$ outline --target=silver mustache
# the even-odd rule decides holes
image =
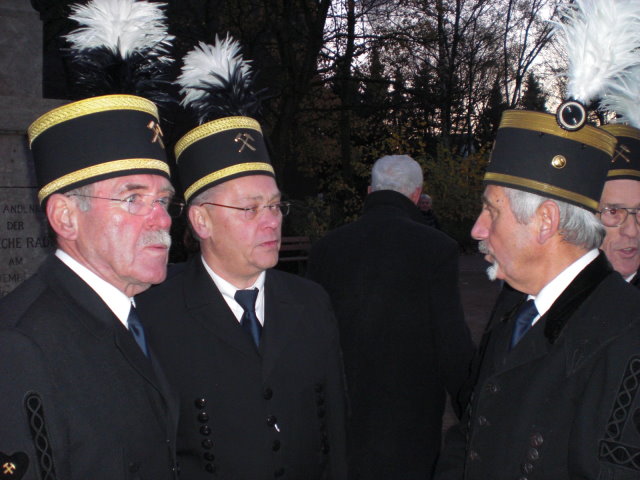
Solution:
[[[168,231],[162,230],[158,230],[154,231],[148,232],[142,237],[142,246],[155,245],[162,245],[166,247],[166,248],[170,248],[172,240],[170,235]]]

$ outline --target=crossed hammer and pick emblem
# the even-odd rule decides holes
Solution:
[[[158,141],[160,145],[163,149],[165,148],[164,144],[162,140],[163,134],[162,130],[158,122],[152,120],[148,123],[147,128],[153,131],[153,136],[151,142],[154,143]]]
[[[255,140],[250,134],[245,132],[246,133],[239,133],[234,137],[234,142],[242,144],[237,152],[241,153],[245,147],[252,151],[256,151],[256,148],[249,142],[254,142]]]

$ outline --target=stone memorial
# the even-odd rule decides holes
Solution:
[[[60,100],[47,100],[42,98],[42,25],[38,14],[27,0],[1,0],[0,5],[0,81],[0,163],[0,297],[4,296],[33,273],[54,244],[49,237],[43,215],[37,200],[37,191],[32,158],[27,143],[26,131],[31,122],[43,113],[64,103]]]

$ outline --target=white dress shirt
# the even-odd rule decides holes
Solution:
[[[243,308],[238,304],[234,297],[238,289],[233,285],[215,273],[207,264],[203,257],[200,258],[206,270],[209,274],[238,321],[240,321],[244,312]],[[264,326],[264,295],[265,271],[261,272],[256,281],[249,289],[258,288],[258,294],[255,307],[257,317],[260,324]]]
[[[597,257],[599,253],[598,249],[592,249],[570,265],[545,286],[540,291],[536,296],[529,295],[527,299],[533,299],[539,314],[532,322],[532,326],[547,312],[556,300],[583,269]]]
[[[82,279],[86,283],[90,286],[105,303],[125,327],[127,327],[127,320],[132,304],[135,305],[133,298],[128,297],[121,291],[97,275],[65,252],[60,249],[56,249],[55,255]]]

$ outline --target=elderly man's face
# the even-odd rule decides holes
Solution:
[[[90,198],[91,208],[87,211],[78,213],[78,232],[75,244],[79,261],[101,277],[128,295],[132,296],[145,290],[152,284],[160,283],[165,279],[170,243],[169,229],[171,224],[171,218],[161,206],[157,205],[146,215],[135,215],[128,213],[125,203],[94,198]],[[92,196],[119,199],[125,199],[135,194],[144,195],[150,200],[166,197],[172,197],[174,191],[168,180],[161,176],[148,174],[124,176],[95,183]]]
[[[499,186],[490,185],[486,188],[483,198],[483,208],[471,231],[472,237],[480,242],[479,248],[481,252],[486,254],[485,259],[493,264],[487,271],[491,279],[502,279],[508,282],[512,287],[525,292],[530,282],[528,267],[533,255],[532,249],[535,245],[535,241],[532,227],[518,223],[511,210],[508,198],[505,193],[504,188]]]
[[[247,219],[244,211],[212,205],[204,205],[199,209],[206,209],[204,213],[209,224],[207,228],[209,237],[201,239],[201,245],[206,261],[214,271],[238,288],[244,288],[253,284],[261,272],[277,264],[281,237],[282,216],[278,210],[274,212],[260,207],[257,216],[252,219]],[[265,175],[250,175],[228,181],[216,187],[205,201],[242,208],[269,205],[280,202],[281,195],[273,178]]]
[[[427,198],[421,196],[419,200],[417,205],[420,210],[427,211],[431,209],[431,200]]]
[[[606,236],[601,247],[615,270],[625,277],[635,273],[640,266],[640,229],[633,214],[629,214],[624,223],[616,227],[606,227]],[[622,207],[631,208],[640,208],[640,181],[624,179],[606,181],[600,202],[600,207],[618,208]]]

